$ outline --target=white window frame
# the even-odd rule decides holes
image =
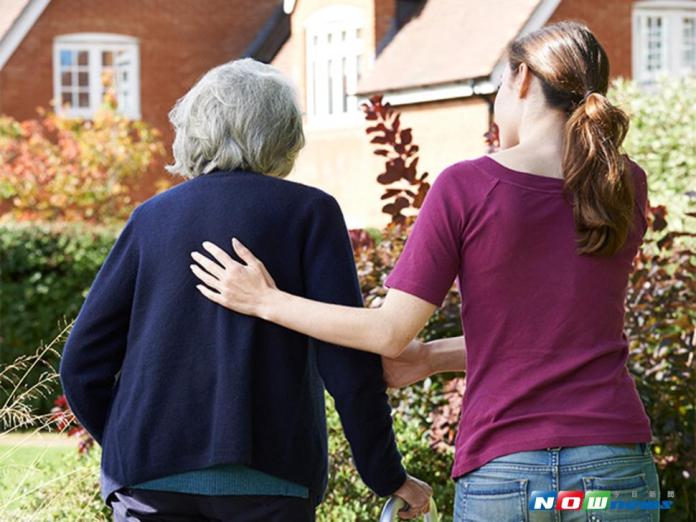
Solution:
[[[305,76],[306,110],[308,125],[320,127],[339,127],[362,123],[362,113],[359,107],[359,100],[356,94],[360,73],[363,77],[374,61],[374,57],[368,54],[366,17],[363,10],[357,7],[348,5],[332,5],[322,8],[311,15],[304,21],[306,72]],[[315,89],[315,81],[329,81],[327,70],[330,65],[334,80],[329,89]],[[347,111],[343,111],[343,91],[342,87],[344,70],[346,81],[346,95]],[[332,39],[332,46],[326,44],[330,34]],[[358,55],[360,60],[360,71],[357,70]],[[315,36],[321,43],[314,45]],[[344,30],[347,37],[343,41]],[[330,113],[329,104],[332,108]]]
[[[689,67],[683,60],[686,42],[684,40],[684,18],[696,18],[696,2],[681,0],[642,0],[634,3],[632,17],[632,59],[633,77],[640,85],[653,85],[662,76],[681,76],[689,74],[696,74],[696,70]],[[647,70],[647,21],[648,17],[660,17],[662,21],[662,69],[656,72]]]
[[[131,62],[128,70],[128,82],[129,102],[128,106],[118,108],[119,112],[131,119],[141,119],[140,102],[140,67],[139,42],[137,38],[129,36],[109,33],[74,33],[59,36],[54,39],[53,46],[53,91],[54,107],[57,114],[68,117],[75,117],[92,118],[102,103],[101,88],[102,58],[101,51],[127,51]],[[90,107],[71,107],[67,110],[62,107],[61,84],[61,51],[88,51],[89,77],[88,82]]]

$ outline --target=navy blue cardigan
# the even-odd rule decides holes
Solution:
[[[272,323],[230,311],[206,299],[195,287],[200,282],[189,269],[191,252],[210,239],[238,259],[231,246],[231,236],[236,236],[265,263],[280,289],[317,300],[358,307],[363,303],[344,217],[335,199],[319,189],[253,172],[217,170],[185,182],[147,200],[133,212],[95,278],[63,350],[59,373],[66,398],[76,417],[102,447],[101,499],[120,487],[176,473],[224,463],[239,463],[307,486],[315,506],[322,501],[327,483],[327,436],[324,407],[324,385],[333,397],[357,468],[364,482],[381,497],[393,493],[406,478],[394,437],[390,410],[379,356],[320,342]]]

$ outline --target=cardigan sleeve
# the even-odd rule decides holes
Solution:
[[[403,484],[406,478],[406,473],[401,463],[401,455],[397,449],[392,428],[391,410],[386,392],[381,359],[378,355],[313,340],[317,349],[317,360],[319,371],[326,388],[333,398],[358,471],[365,484],[380,496],[390,495]],[[313,211],[303,252],[303,262],[306,296],[314,300],[357,307],[363,307],[363,302],[355,265],[351,243],[344,219],[337,201],[327,194],[313,204]]]
[[[60,381],[70,409],[81,424],[101,446],[105,424],[108,418],[116,375],[120,370],[125,353],[137,268],[137,248],[133,229],[136,210],[129,219],[97,273],[73,325],[64,347],[59,366]]]

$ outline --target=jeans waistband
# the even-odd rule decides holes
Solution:
[[[630,445],[610,444],[587,445],[581,446],[551,447],[540,450],[525,451],[515,452],[495,458],[489,463],[504,465],[529,465],[534,466],[547,465],[553,461],[562,466],[569,465],[579,465],[599,460],[619,458],[651,457],[650,443],[635,443]],[[557,455],[554,459],[550,458],[553,454]]]
[[[650,455],[649,447],[649,443],[631,443],[629,444],[613,444],[601,445],[603,446],[607,446],[620,448],[628,450],[638,451],[642,455]],[[550,447],[545,449],[548,451],[560,451],[564,449],[576,448],[578,447]]]

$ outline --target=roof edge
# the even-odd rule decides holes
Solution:
[[[557,9],[562,0],[541,0],[537,6],[532,12],[520,31],[514,36],[517,38],[543,27]],[[496,85],[500,79],[506,62],[504,53],[499,58],[490,75],[490,81]]]
[[[487,76],[483,76],[470,79],[451,81],[405,88],[370,92],[358,93],[359,101],[364,102],[374,94],[380,93],[384,95],[384,100],[394,106],[415,104],[483,96],[495,93],[496,87]]]
[[[17,48],[22,42],[50,2],[50,0],[31,0],[23,9],[13,22],[0,41],[0,70],[2,70]]]
[[[366,99],[375,94],[380,93],[384,94],[385,98],[389,97],[393,105],[401,105],[411,103],[420,103],[458,98],[463,98],[494,93],[503,71],[505,63],[505,56],[503,53],[498,59],[489,76],[467,78],[439,83],[427,84],[380,90],[370,90],[360,91],[356,93],[361,99]],[[522,27],[513,37],[516,38],[540,28],[548,21],[558,7],[562,0],[540,0]],[[432,91],[431,96],[427,91]]]

